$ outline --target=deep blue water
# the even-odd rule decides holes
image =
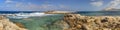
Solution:
[[[120,11],[78,11],[73,13],[78,14],[90,16],[119,16],[120,15]],[[10,14],[23,13],[27,13],[40,12],[45,12],[43,11],[0,11],[0,14]]]
[[[119,16],[120,15],[120,11],[78,11],[73,13],[77,14],[76,13],[78,14],[90,16]],[[45,12],[43,11],[0,11],[0,14],[12,14],[23,13],[27,13],[40,12]]]
[[[83,15],[92,16],[120,16],[120,11],[77,11],[79,12],[75,12],[75,13]]]
[[[45,12],[43,11],[0,11],[0,14],[11,14],[22,13],[28,13],[39,12]]]

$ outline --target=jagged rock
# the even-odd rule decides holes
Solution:
[[[18,27],[17,25],[9,21],[10,20],[2,16],[0,16],[0,30],[26,30],[28,29]]]
[[[82,16],[78,14],[67,14],[64,16],[64,20],[69,26],[70,27],[66,30],[120,30],[120,16]]]

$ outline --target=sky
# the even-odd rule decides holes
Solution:
[[[69,11],[100,11],[104,9],[109,8],[109,9],[112,8],[120,9],[120,0],[0,0],[0,11],[45,11],[56,10]]]

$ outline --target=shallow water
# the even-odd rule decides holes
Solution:
[[[15,22],[19,23],[23,23],[21,24],[25,26],[24,27],[30,30],[61,30],[61,27],[57,25],[53,24],[57,22],[55,21],[59,21],[62,20],[63,15],[51,15],[49,16],[37,17],[33,17],[20,19],[10,19],[12,22],[17,23]]]

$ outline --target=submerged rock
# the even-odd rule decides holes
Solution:
[[[78,14],[67,14],[64,16],[64,20],[69,26],[67,30],[120,30],[120,16],[82,16]],[[65,28],[64,30],[66,30]]]
[[[2,16],[0,16],[0,30],[26,30],[28,29],[18,27],[17,25],[9,21],[10,20]]]

